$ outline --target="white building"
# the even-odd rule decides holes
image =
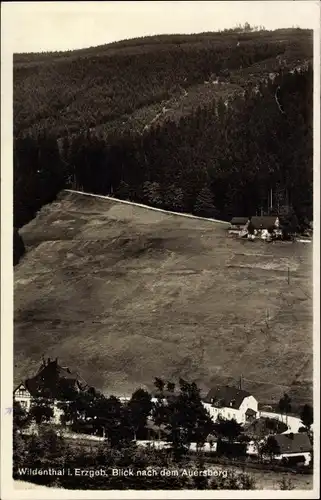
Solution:
[[[299,457],[302,458],[302,462],[307,466],[311,462],[312,454],[312,445],[307,433],[285,433],[272,435],[278,445],[279,453],[275,454],[273,458],[278,461],[294,459]],[[257,444],[253,441],[248,444],[247,451],[248,455],[258,455],[258,446],[262,446],[270,436],[263,439]]]
[[[13,391],[13,400],[19,403],[23,409],[29,413],[32,402],[38,398],[33,397],[22,381]],[[61,415],[63,414],[63,410],[59,406],[59,401],[53,400],[55,401],[50,401],[53,411],[53,416],[50,421],[52,423],[59,424]]]
[[[235,419],[239,424],[244,424],[253,420],[256,419],[258,412],[258,402],[253,395],[246,391],[234,387],[224,386],[219,386],[210,390],[203,402],[211,417],[215,422],[219,416],[220,417],[226,419]]]
[[[278,444],[280,451],[280,453],[274,457],[276,460],[289,459],[296,457],[303,457],[305,465],[309,465],[312,457],[312,445],[307,433],[288,433],[284,434],[278,434],[273,436]]]
[[[30,410],[31,400],[32,398],[30,393],[23,383],[22,382],[15,388],[13,393],[13,397],[14,401],[19,402],[21,406],[24,410],[28,411]]]

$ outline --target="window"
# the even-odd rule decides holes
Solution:
[[[230,420],[230,413],[228,413],[228,417]]]
[[[25,387],[21,386],[23,387],[20,387],[16,390],[15,395],[17,397],[28,397],[29,395],[29,394]]]

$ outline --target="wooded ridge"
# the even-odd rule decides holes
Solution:
[[[312,218],[313,153],[312,128],[313,73],[312,68],[312,31],[297,29],[270,31],[238,31],[192,35],[168,35],[129,40],[94,48],[64,53],[18,54],[14,55],[14,182],[15,226],[20,227],[29,221],[43,204],[50,202],[63,187],[70,187],[93,193],[110,195],[166,209],[227,220],[234,215],[246,216],[273,210],[295,213],[301,225]]]

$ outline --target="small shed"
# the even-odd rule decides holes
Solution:
[[[246,224],[248,223],[249,219],[248,217],[233,217],[230,222],[230,229],[233,230],[239,230],[243,229]]]
[[[257,412],[255,412],[252,408],[248,408],[245,413],[246,417],[246,421],[249,422],[254,422],[252,421],[256,420]]]

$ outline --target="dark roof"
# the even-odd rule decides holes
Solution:
[[[67,383],[68,387],[72,387],[78,390],[84,389],[86,385],[81,383],[78,379],[77,375],[65,367],[61,367],[58,363],[57,359],[51,361],[49,357],[48,360],[43,362],[35,376],[26,380],[25,382],[25,386],[29,391],[32,396],[36,397],[45,389],[50,390],[52,397],[59,397],[59,391],[57,381],[63,380]]]
[[[55,374],[60,377],[67,379],[75,380],[77,379],[77,375],[76,374],[71,372],[71,371],[68,367],[64,367],[60,366],[57,359],[53,360],[52,361],[49,357],[48,360],[43,362],[40,367],[36,375],[37,377],[49,374]]]
[[[233,217],[231,221],[230,222],[231,225],[244,225],[248,222],[249,218],[247,217]]]
[[[24,389],[28,390],[24,382],[21,382],[14,388],[13,393],[15,393],[22,385]]]
[[[209,433],[206,439],[206,442],[217,442],[218,440],[218,439],[215,434],[210,433],[210,435]]]
[[[248,392],[234,387],[226,386],[218,386],[211,389],[207,395],[204,401],[208,403],[213,403],[221,407],[230,407],[235,409],[239,408],[245,398],[252,395]]]
[[[285,434],[278,434],[273,436],[276,440],[280,448],[280,454],[289,453],[301,453],[308,452],[312,451],[312,447],[310,439],[306,433],[287,433]]]
[[[277,216],[254,216],[250,219],[255,229],[267,229],[274,226],[277,218]]]

